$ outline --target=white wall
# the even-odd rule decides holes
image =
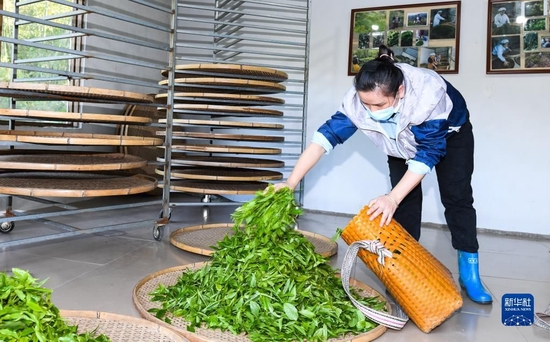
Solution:
[[[468,102],[476,140],[475,170],[473,182],[475,203],[478,214],[478,227],[507,231],[541,234],[550,234],[550,184],[548,177],[550,166],[550,144],[547,139],[550,129],[550,116],[545,106],[549,91],[550,74],[518,75],[485,75],[487,0],[463,0],[460,40],[460,74],[443,75],[460,90]],[[347,76],[347,62],[351,9],[358,8],[417,3],[413,1],[396,1],[389,3],[385,0],[358,1],[314,0],[312,4],[308,117],[307,135],[308,141],[319,126],[337,110],[343,95],[352,86],[352,77]],[[308,209],[355,214],[371,199],[390,190],[386,158],[362,133],[358,133],[325,157],[305,178],[304,207]],[[427,176],[423,183],[425,196],[423,222],[445,223],[434,173]]]

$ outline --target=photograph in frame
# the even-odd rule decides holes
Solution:
[[[550,18],[549,14],[550,0],[522,1],[489,0],[488,7],[487,30],[487,57],[486,70],[487,74],[518,73],[550,73]]]
[[[396,61],[423,68],[429,68],[441,73],[458,73],[460,18],[460,1],[419,4],[352,9],[351,13],[348,70],[348,75],[352,76],[357,73],[363,64],[377,57],[378,47],[383,44],[391,48],[394,52]]]

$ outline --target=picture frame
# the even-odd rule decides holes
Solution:
[[[442,74],[455,74],[459,72],[460,11],[461,6],[461,1],[442,2],[352,9],[351,14],[348,65],[348,76],[354,76],[363,64],[377,57],[378,48],[382,43],[392,49],[397,62],[430,69]]]
[[[550,0],[528,0],[522,1],[488,0],[486,74],[542,73],[550,73]]]

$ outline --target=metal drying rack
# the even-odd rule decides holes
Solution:
[[[169,89],[143,75],[156,75],[162,70],[171,70],[173,58],[166,58],[173,50],[169,36],[174,29],[167,24],[172,16],[172,7],[159,0],[132,0],[115,2],[108,5],[88,6],[85,1],[48,0],[16,1],[13,10],[0,10],[0,17],[11,18],[13,36],[0,36],[0,43],[11,48],[10,62],[0,61],[0,67],[10,69],[12,84],[50,83],[63,82],[71,85],[123,90],[146,94]],[[4,248],[89,233],[96,233],[135,226],[137,222],[117,224],[84,229],[49,220],[55,217],[111,210],[119,210],[161,204],[162,200],[126,200],[121,204],[102,205],[94,204],[64,203],[48,197],[2,195],[6,202],[6,211],[0,219],[0,232],[8,233],[13,230],[17,221],[30,220],[46,223],[60,229],[61,233],[1,242],[0,248]],[[21,101],[68,101],[73,105],[73,111],[82,113],[91,108],[97,108],[119,114],[118,106],[127,105],[159,106],[130,100],[122,101],[110,99],[97,99],[59,94],[17,91],[5,87],[0,90],[0,96],[9,98],[10,108],[14,110]],[[45,130],[51,129],[52,119],[12,117],[4,114],[0,119],[7,123],[8,130],[13,130],[22,123]],[[48,210],[37,210],[30,213],[13,209],[13,197],[46,206]],[[7,141],[1,144],[16,152],[31,148],[45,148],[46,152],[51,145],[32,144]],[[87,131],[86,120],[68,120],[71,124],[53,126],[68,131]],[[61,6],[63,13],[43,16],[33,12],[32,6]],[[43,36],[24,37],[21,32],[31,25],[46,28],[51,34]],[[55,61],[70,61],[71,69],[56,69]],[[25,49],[34,49],[37,56],[23,58],[21,52]],[[71,48],[60,47],[59,41],[71,41]],[[127,55],[128,49],[142,52]],[[62,18],[69,19],[70,24],[59,22]],[[117,129],[108,123],[104,129]],[[104,27],[115,28],[106,31]],[[152,59],[155,54],[161,58]],[[135,36],[134,32],[144,33]],[[27,72],[27,77],[20,75]]]
[[[11,63],[0,62],[0,67],[11,68],[14,82],[51,82],[65,80],[73,84],[100,87],[112,87],[144,93],[166,92],[165,102],[152,104],[125,102],[129,105],[156,106],[166,111],[165,123],[150,125],[165,129],[164,158],[155,164],[163,167],[164,175],[159,183],[162,187],[162,199],[158,200],[88,208],[57,202],[44,198],[19,196],[23,199],[45,204],[62,210],[33,214],[27,214],[13,210],[12,196],[8,196],[5,215],[0,218],[0,226],[12,230],[15,221],[28,220],[43,221],[53,217],[106,210],[124,209],[149,205],[161,205],[159,216],[153,219],[153,237],[157,240],[162,239],[163,229],[169,223],[172,209],[178,206],[202,206],[205,219],[210,207],[241,204],[224,196],[204,195],[195,203],[174,201],[171,195],[172,133],[175,126],[186,126],[173,121],[178,117],[174,112],[176,65],[190,63],[236,64],[269,68],[286,72],[290,77],[284,82],[287,90],[284,94],[285,104],[273,104],[271,108],[284,111],[284,116],[273,121],[285,126],[282,131],[288,140],[284,142],[272,142],[266,145],[279,148],[283,151],[277,157],[288,163],[283,169],[286,178],[304,147],[309,55],[309,24],[311,0],[223,0],[203,1],[171,0],[169,4],[160,0],[131,0],[89,7],[85,1],[48,0],[52,3],[66,6],[67,12],[54,16],[36,17],[23,14],[25,7],[47,0],[17,1],[14,11],[1,10],[0,15],[14,19],[13,37],[0,37],[0,42],[13,46]],[[126,226],[120,225],[84,229],[54,223],[66,232],[0,243],[0,247],[8,247],[77,235],[105,231]],[[20,27],[30,24],[56,28],[60,33],[47,37],[19,38]],[[117,106],[117,101],[97,100],[92,104],[58,95],[50,95],[46,98],[29,92],[37,100],[75,101],[81,113],[91,106]],[[77,68],[70,70],[56,70],[47,63],[64,59],[73,61]],[[18,53],[23,47],[43,51],[43,56],[26,60],[19,58]],[[73,48],[62,48],[48,42],[72,38]],[[11,131],[20,118],[2,116]],[[18,70],[40,74],[29,78],[18,77]],[[298,203],[303,203],[303,183],[296,191]],[[70,16],[73,25],[60,24],[56,19]],[[168,80],[167,84],[159,84],[159,71],[164,71]],[[15,94],[0,89],[0,96],[9,97]],[[29,144],[5,143],[11,149]],[[23,118],[27,122],[45,122],[35,118]],[[11,108],[16,108],[17,99],[11,98]],[[209,77],[223,76],[208,72]],[[75,129],[84,128],[81,122]]]
[[[285,82],[286,88],[284,95],[286,103],[272,107],[285,111],[284,116],[273,121],[286,125],[283,131],[286,138],[292,138],[288,141],[263,145],[282,149],[282,153],[276,156],[287,162],[296,160],[304,149],[308,75],[307,70],[309,59],[309,36],[310,0],[283,0],[265,1],[251,0],[229,1],[216,0],[209,4],[202,1],[177,0],[174,4],[172,25],[175,29],[172,36],[174,49],[171,58],[171,65],[176,66],[182,64],[235,64],[268,68],[283,71],[290,76]],[[205,194],[198,203],[179,203],[171,200],[171,192],[175,191],[171,185],[173,142],[173,129],[177,126],[183,126],[174,121],[174,117],[185,118],[185,114],[174,110],[167,112],[166,120],[162,210],[153,228],[153,237],[157,240],[162,240],[164,227],[170,222],[172,208],[179,206],[203,206],[203,218],[207,219],[210,207],[220,205],[240,205],[239,201],[232,201],[223,196]],[[172,72],[167,74],[168,81],[167,107],[171,107],[175,101],[176,68],[172,68]],[[198,70],[194,74],[209,77],[224,77],[225,75],[214,71],[204,72]],[[297,200],[301,205],[303,194],[303,183],[297,190]],[[293,165],[286,165],[283,169],[287,177]]]

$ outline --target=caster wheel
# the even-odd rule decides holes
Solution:
[[[159,214],[159,217],[157,218],[162,219],[164,215],[164,211],[162,209]],[[169,209],[168,220],[172,219],[171,218],[172,211],[173,210]]]
[[[15,225],[15,223],[11,221],[7,222],[2,222],[0,225],[0,233],[4,233],[6,234],[10,232],[14,229]]]
[[[154,227],[153,232],[153,238],[157,241],[161,241],[163,236],[164,230],[164,226],[157,226],[159,227]]]

